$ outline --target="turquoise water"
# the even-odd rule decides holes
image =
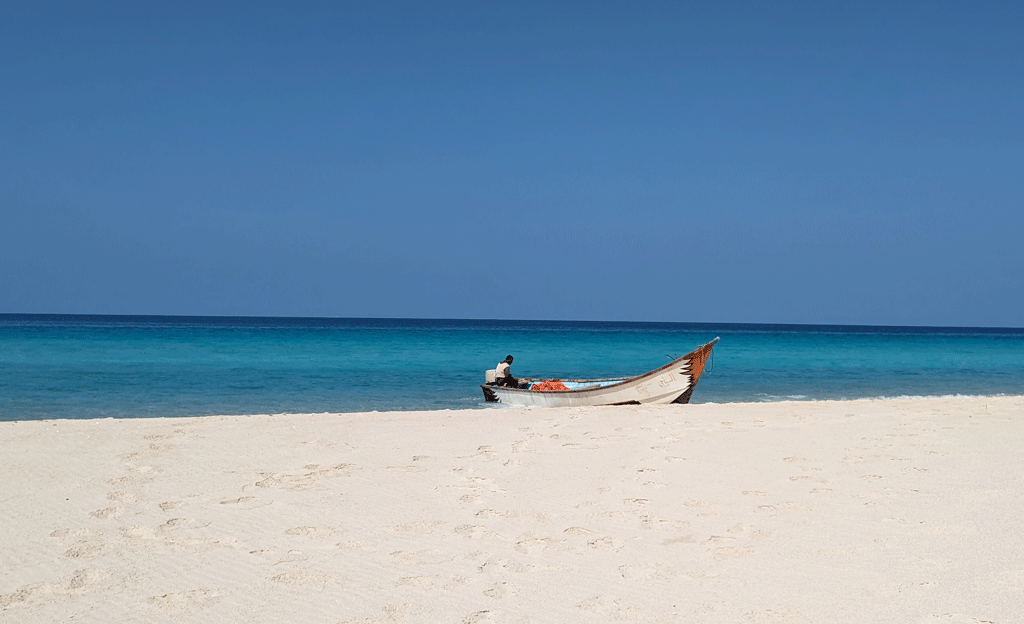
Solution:
[[[513,375],[533,377],[609,377],[646,372],[720,335],[711,371],[706,372],[692,397],[693,403],[911,396],[1024,394],[1024,329],[988,329],[711,324],[345,319],[13,315],[0,315],[0,420],[67,418],[182,416],[224,414],[485,408],[480,387],[485,372],[508,354],[514,354]]]

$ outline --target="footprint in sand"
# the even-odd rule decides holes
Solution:
[[[212,602],[220,596],[220,592],[213,590],[196,589],[190,591],[165,594],[158,596],[152,596],[147,599],[148,603],[153,606],[164,609],[177,609],[203,605]]]
[[[437,550],[430,550],[408,551],[401,550],[390,553],[390,556],[400,563],[416,565],[432,565],[444,563],[452,560],[454,557],[445,555]]]
[[[110,492],[106,495],[108,499],[113,501],[125,503],[133,503],[137,500],[135,496],[122,490]]]
[[[599,538],[588,541],[588,546],[593,549],[598,550],[609,550],[617,552],[623,548],[623,541],[609,536]]]
[[[648,564],[628,565],[622,565],[618,567],[619,573],[624,579],[636,581],[663,580],[669,580],[677,576],[677,571],[672,567],[661,563],[657,563],[653,565]]]
[[[574,535],[591,535],[593,532],[590,530],[582,527],[575,526],[565,529],[563,532],[567,534]]]
[[[37,597],[59,595],[79,594],[87,587],[108,579],[111,575],[102,569],[78,569],[74,574],[66,586],[53,583],[35,583],[22,586],[10,594],[0,594],[0,611],[4,610],[13,605],[19,603],[28,602]]]
[[[564,547],[565,540],[552,537],[527,535],[521,538],[516,544],[515,549],[520,552],[527,554],[550,549],[559,549]]]
[[[231,504],[236,504],[248,502],[253,501],[259,498],[255,496],[244,496],[234,499],[220,501],[220,505]],[[160,505],[163,509],[167,510],[172,509],[176,507],[182,503],[164,503]],[[165,508],[164,505],[173,505]]]
[[[271,581],[288,585],[321,585],[334,584],[338,583],[338,579],[334,576],[299,570],[299,571],[284,572],[271,577]]]
[[[85,528],[75,529],[70,529],[67,528],[55,530],[50,533],[50,537],[65,539],[70,537],[74,538],[87,537],[93,535],[93,531]]]
[[[529,519],[538,523],[544,523],[549,521],[550,517],[545,514],[531,511],[513,510],[509,510],[501,511],[489,508],[485,508],[474,514],[478,517],[486,519],[494,518],[513,519]]]
[[[136,525],[130,526],[123,526],[119,528],[119,532],[123,537],[131,539],[139,539],[154,540],[159,539],[154,529],[150,527],[144,527]]]
[[[359,541],[344,541],[336,544],[336,547],[347,550],[358,550],[368,552],[372,552],[375,550]]]
[[[270,475],[261,480],[256,482],[255,485],[262,488],[270,488],[279,485],[282,481],[279,476],[274,474],[270,474]]]
[[[818,483],[827,483],[829,482],[825,479],[814,477],[807,475],[790,476],[789,479],[792,481],[812,481]]]
[[[485,461],[490,461],[497,458],[497,453],[493,451],[491,446],[488,445],[478,446],[477,453],[466,456],[459,456],[458,459],[477,459]]]
[[[754,549],[744,546],[724,546],[713,549],[713,556],[717,559],[728,559],[741,557],[753,553]]]
[[[489,538],[502,539],[499,534],[484,527],[479,525],[460,525],[454,529],[454,532],[468,539],[480,539]]]
[[[497,485],[491,479],[482,477],[471,476],[469,477],[461,477],[458,484],[453,487],[460,489],[479,490],[483,489],[489,492],[496,493],[506,492],[504,489]]]
[[[481,563],[477,565],[476,570],[479,573],[492,572],[490,571],[499,572],[504,569],[508,569],[509,565],[508,560],[490,556]],[[483,556],[487,556],[487,553],[478,551],[469,556],[470,559],[478,559]]]
[[[118,507],[110,507],[93,511],[89,513],[90,516],[101,519],[116,518],[120,517],[123,513],[123,509]]]
[[[770,531],[762,530],[741,524],[737,524],[727,530],[727,532],[733,535],[745,536],[754,541],[762,541],[771,535]]]
[[[455,577],[447,578],[440,575],[427,575],[423,576],[413,576],[400,578],[394,583],[397,585],[403,585],[427,589],[449,589],[464,584],[468,580],[461,577]]]
[[[521,440],[516,442],[512,443],[512,453],[523,453],[528,452],[531,445],[530,440]]]
[[[501,599],[507,596],[514,596],[518,594],[518,587],[515,585],[504,581],[494,583],[494,584],[489,588],[482,593],[487,596],[494,599]]]
[[[711,507],[712,503],[708,501],[704,500],[698,500],[695,499],[684,502],[683,504],[688,507],[695,508],[704,508]]]
[[[107,484],[119,487],[134,485],[138,483],[140,479],[137,477],[130,475],[114,479],[110,479],[106,481]]]
[[[68,589],[74,590],[81,589],[91,586],[111,578],[111,574],[105,570],[99,569],[87,569],[76,570],[73,575],[68,584]]]
[[[417,521],[419,522],[414,522],[396,525],[392,528],[396,533],[426,534],[431,532],[438,526],[445,524],[445,521]]]
[[[172,518],[168,520],[163,524],[158,527],[159,530],[164,531],[175,529],[188,528],[202,528],[210,526],[211,522],[201,522],[193,518],[182,518]]]
[[[678,532],[688,527],[690,523],[686,521],[661,518],[652,514],[642,514],[640,518],[641,527],[648,530],[666,530]]]
[[[255,487],[268,488],[281,486],[289,490],[298,491],[310,489],[319,479],[347,476],[357,467],[353,464],[341,463],[330,467],[322,468],[315,464],[308,465],[304,468],[307,472],[300,474],[262,473],[263,478],[255,483]],[[318,466],[311,470],[309,466]]]
[[[102,544],[94,543],[80,543],[73,546],[64,553],[64,556],[73,559],[86,558],[94,556],[100,553],[104,550],[104,546]]]
[[[301,526],[288,529],[284,532],[288,535],[307,537],[313,539],[326,539],[338,532],[330,527]]]

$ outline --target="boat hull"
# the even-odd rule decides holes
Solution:
[[[658,369],[620,382],[595,388],[559,391],[542,391],[486,385],[481,385],[486,401],[499,402],[506,405],[548,407],[587,406],[634,404],[655,404],[688,403],[710,356],[713,346],[720,339],[716,338],[710,342]],[[588,380],[578,380],[584,384]]]

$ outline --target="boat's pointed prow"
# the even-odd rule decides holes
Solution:
[[[685,373],[689,378],[689,385],[680,395],[670,402],[680,404],[684,404],[688,403],[710,356],[713,348],[720,338],[716,338],[683,357],[682,359],[688,360],[688,366]]]

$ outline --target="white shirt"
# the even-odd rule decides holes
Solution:
[[[496,369],[496,378],[504,378],[510,376],[509,370],[510,366],[507,362],[503,361],[497,365]]]

